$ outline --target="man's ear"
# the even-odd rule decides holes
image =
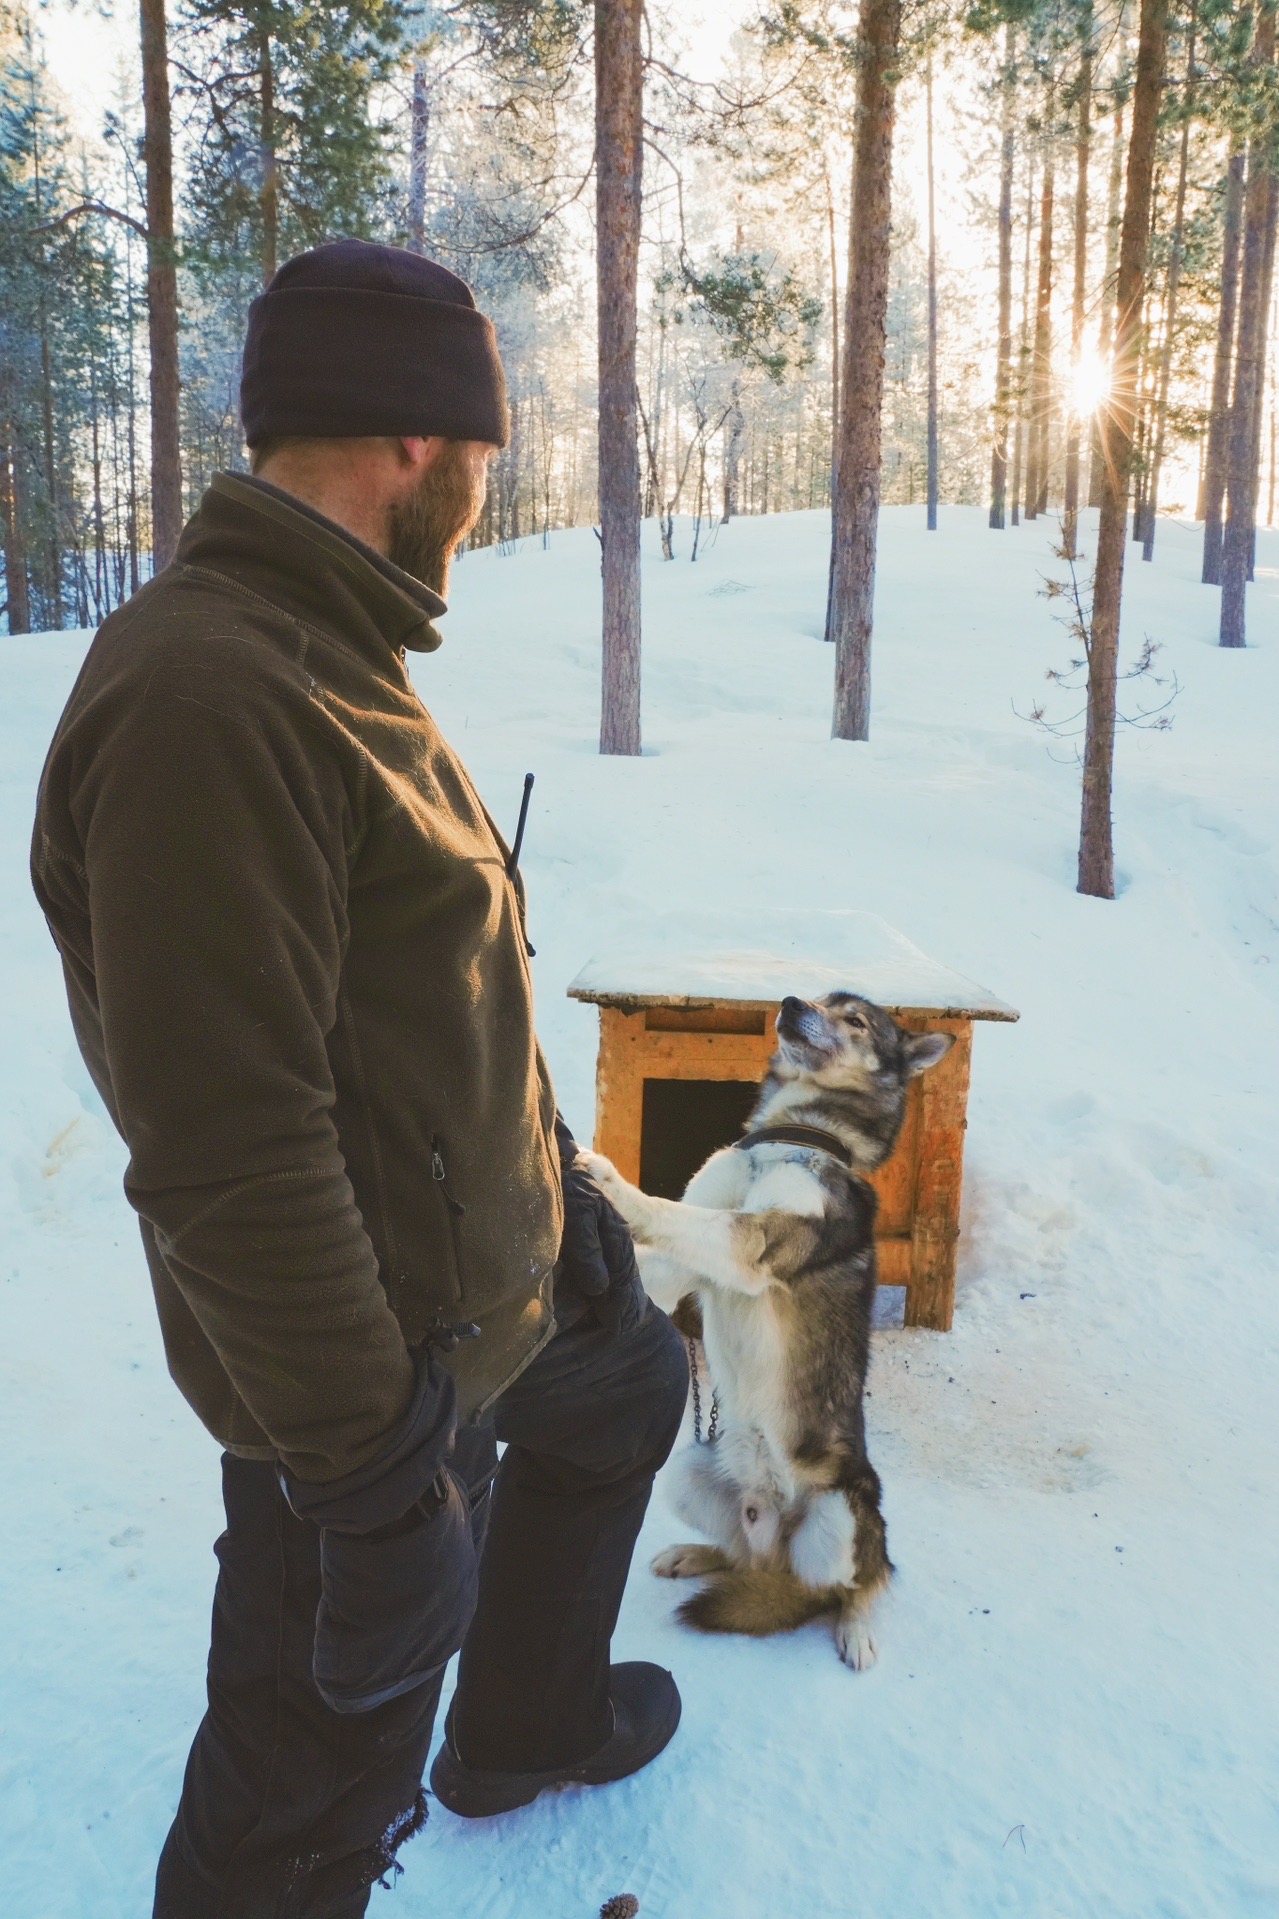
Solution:
[[[955,1035],[942,1032],[929,1032],[908,1036],[904,1050],[908,1076],[914,1076],[936,1065],[949,1053],[955,1042]]]
[[[435,462],[445,441],[438,436],[406,436],[397,436],[402,462],[413,470],[415,479],[420,478]]]

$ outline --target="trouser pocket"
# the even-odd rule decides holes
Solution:
[[[321,1595],[317,1615],[312,1668],[316,1685],[329,1707],[340,1713],[364,1713],[414,1688],[433,1676],[461,1646],[476,1605],[478,1569],[467,1498],[452,1471],[444,1469],[445,1497],[429,1516],[417,1515],[401,1530],[375,1537],[322,1530],[320,1544]]]

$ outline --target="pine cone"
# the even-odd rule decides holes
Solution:
[[[601,1908],[600,1919],[634,1919],[640,1909],[640,1903],[637,1897],[628,1893],[622,1893],[609,1899]]]

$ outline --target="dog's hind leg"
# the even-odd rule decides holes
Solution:
[[[844,1479],[842,1489],[854,1524],[852,1585],[846,1588],[835,1630],[836,1647],[841,1659],[855,1670],[864,1670],[875,1663],[877,1652],[871,1617],[873,1605],[890,1583],[894,1570],[887,1553],[886,1530],[880,1506],[881,1483],[867,1460]]]
[[[651,1569],[656,1576],[674,1579],[698,1577],[730,1570],[734,1564],[719,1548],[697,1543],[686,1543],[670,1547],[655,1555],[651,1563]]]
[[[724,1471],[718,1445],[689,1446],[673,1463],[669,1497],[678,1516],[713,1541],[714,1545],[682,1544],[668,1548],[653,1558],[652,1569],[658,1576],[672,1578],[697,1577],[726,1569],[750,1556],[741,1523],[741,1493],[732,1477]]]

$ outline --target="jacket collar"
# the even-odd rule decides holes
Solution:
[[[376,654],[379,641],[396,652],[403,647],[425,652],[435,650],[443,640],[432,622],[447,610],[444,599],[355,536],[273,484],[250,476],[216,473],[197,510],[183,531],[176,554],[177,563],[218,571],[282,608],[330,629]]]

